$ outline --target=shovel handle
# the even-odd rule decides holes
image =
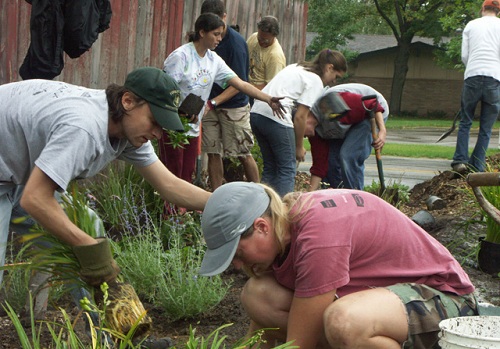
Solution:
[[[480,172],[476,173],[472,173],[467,176],[467,182],[471,187],[490,186],[499,186],[500,184],[500,173],[494,172]]]
[[[500,185],[500,174],[493,172],[487,172],[485,173],[472,173],[467,176],[467,182],[472,188],[474,194],[479,204],[490,217],[498,224],[500,224],[500,210],[490,203],[484,196],[479,186],[496,186]]]
[[[365,110],[369,112],[370,112],[370,117],[373,118],[373,110],[374,110],[378,107],[376,106],[371,109],[367,108],[366,104],[365,103],[366,100],[370,100],[373,99],[377,100],[377,102],[378,104],[377,95],[373,94],[375,95],[371,95],[363,96],[361,98],[362,105]]]

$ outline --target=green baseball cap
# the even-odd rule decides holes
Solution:
[[[139,97],[143,99],[147,102],[156,121],[164,129],[185,132],[184,128],[178,114],[178,110],[180,99],[180,91],[176,82],[167,74],[158,68],[152,67],[142,67],[134,70],[128,74],[124,86]]]

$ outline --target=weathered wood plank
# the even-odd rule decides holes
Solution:
[[[111,0],[113,14],[109,29],[100,35],[90,50],[77,59],[71,59],[65,55],[65,66],[61,74],[55,79],[94,88],[104,88],[110,83],[123,83],[127,73],[139,66],[150,65],[162,68],[164,59],[177,47],[187,42],[186,34],[194,29],[194,23],[200,12],[203,0]],[[239,24],[242,36],[246,38],[256,30],[256,25],[262,16],[270,14],[275,16],[279,19],[282,29],[279,39],[282,44],[289,63],[301,60],[305,53],[305,24],[307,16],[307,5],[305,0],[227,0],[228,24]],[[0,84],[20,80],[18,70],[23,61],[30,43],[30,22],[31,6],[24,0],[1,0],[0,8]]]

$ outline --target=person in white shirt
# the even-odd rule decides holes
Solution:
[[[278,98],[272,97],[239,78],[234,72],[214,50],[222,40],[222,35],[225,24],[221,18],[213,13],[204,13],[199,16],[195,23],[195,31],[190,34],[190,42],[181,46],[172,52],[165,60],[163,70],[178,83],[181,93],[181,103],[190,93],[199,96],[206,104],[197,115],[188,115],[189,127],[187,133],[190,142],[182,147],[172,147],[168,133],[164,132],[159,144],[160,159],[173,174],[191,183],[195,167],[196,159],[199,151],[201,118],[216,106],[213,99],[209,101],[209,96],[214,82],[224,88],[231,86],[250,96],[263,101],[275,113],[281,113],[281,105]]]
[[[500,109],[500,20],[497,16],[500,11],[500,0],[485,0],[481,9],[481,18],[470,21],[464,29],[462,43],[462,60],[466,67],[464,75],[464,83],[461,100],[461,117],[454,156],[451,165],[454,171],[462,175],[470,171],[484,172],[485,168],[485,157],[494,123],[497,119]],[[481,101],[481,110],[479,118],[480,128],[474,149],[470,157],[468,151],[470,130],[476,106]]]
[[[342,77],[347,70],[347,63],[345,57],[338,51],[323,49],[312,61],[289,65],[278,73],[261,91],[274,95],[286,96],[282,101],[285,111],[284,117],[275,117],[271,108],[265,103],[256,100],[251,110],[251,127],[261,150],[264,166],[261,180],[272,187],[282,196],[294,190],[296,167],[296,161],[305,161],[305,150],[303,142],[306,119],[312,105],[322,93],[324,86],[332,86],[338,77]]]

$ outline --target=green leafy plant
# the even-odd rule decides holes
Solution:
[[[78,276],[80,266],[72,250],[72,247],[63,243],[39,225],[35,225],[30,231],[33,233],[22,236],[21,241],[25,243],[19,253],[27,258],[27,263],[19,263],[3,267],[8,270],[22,269],[32,272],[44,272],[52,275],[48,281],[52,284],[71,283],[78,287],[89,288]],[[89,209],[87,197],[77,189],[76,183],[70,189],[69,194],[62,195],[62,200],[61,204],[66,212],[70,220],[89,235],[95,238],[99,236],[104,230],[102,221]],[[40,248],[41,244],[45,247]]]
[[[405,185],[400,182],[396,182],[390,181],[387,183],[385,191],[381,191],[381,187],[380,182],[374,180],[370,185],[364,187],[364,190],[378,196],[388,203],[390,203],[396,207],[399,207],[409,201],[409,186]]]
[[[223,160],[224,173],[224,177],[227,182],[238,181],[244,180],[244,168],[241,162],[238,157],[224,157]],[[262,173],[263,167],[263,158],[260,149],[256,141],[251,150],[251,154],[255,161],[258,169],[259,173]]]
[[[119,233],[123,231],[129,221],[141,220],[146,223],[161,216],[163,208],[164,201],[144,179],[135,170],[131,165],[119,163],[114,163],[100,173],[96,180],[91,182],[86,183],[87,198],[89,199],[88,205],[99,213],[100,217],[103,221],[107,231],[113,233]]]
[[[493,243],[500,244],[500,226],[494,218],[488,214],[486,210],[480,205],[478,199],[476,198],[472,188],[468,187],[468,193],[476,202],[477,206],[480,210],[481,216],[481,220],[485,221],[486,231],[486,235],[483,240]],[[480,186],[479,189],[485,199],[492,205],[496,208],[500,210],[500,185],[498,186]],[[499,164],[492,160],[488,159],[488,163],[487,164],[484,172],[489,172],[499,174],[498,171]]]
[[[86,299],[81,300],[82,310],[76,320],[72,321],[67,312],[63,308],[58,308],[62,315],[62,322],[48,321],[35,322],[32,299],[30,297],[30,322],[31,336],[27,333],[16,313],[10,304],[6,303],[4,309],[7,313],[13,324],[19,339],[20,348],[25,349],[116,349],[127,349],[141,348],[134,345],[133,338],[136,327],[132,327],[128,333],[124,334],[111,330],[105,326],[105,318],[106,308],[108,304],[108,285],[104,283],[100,286],[103,293],[103,307],[99,308]],[[90,343],[80,338],[75,331],[75,324],[77,319],[82,316],[88,316],[88,320],[90,324]],[[49,347],[41,340],[41,334],[45,328],[50,334],[52,341]],[[99,315],[99,324],[93,324],[91,319],[86,312],[92,312]],[[109,340],[113,337],[113,341]]]
[[[232,325],[233,324],[226,324],[221,326],[212,332],[205,338],[196,336],[196,329],[190,326],[189,331],[189,337],[184,347],[186,349],[213,349],[226,348],[224,342],[227,338],[227,336],[219,337],[222,330]],[[260,344],[263,342],[262,337],[265,331],[273,330],[275,329],[261,329],[252,334],[250,337],[241,339],[231,346],[232,349],[238,349],[251,348],[256,349],[260,348]],[[299,347],[293,344],[293,340],[274,347],[276,349],[294,349]]]
[[[191,128],[189,124],[188,119],[187,117],[181,117],[180,119],[184,127],[185,132],[180,132],[169,130],[164,131],[168,134],[169,142],[169,143],[174,149],[179,147],[183,148],[185,144],[186,145],[189,144],[189,140],[190,136],[187,135],[187,133]]]
[[[114,233],[119,233],[119,239],[113,243],[115,258],[121,268],[123,277],[131,284],[139,295],[150,302],[159,305],[170,319],[189,318],[213,308],[222,300],[230,286],[222,281],[221,276],[210,278],[198,277],[198,269],[200,268],[205,246],[201,233],[198,213],[170,216],[165,220],[156,210],[152,216],[148,209],[148,203],[144,190],[128,181],[129,176],[125,171],[126,178],[120,180],[119,172],[109,172],[110,186],[102,191],[88,187],[89,192],[95,193],[96,210],[109,207],[107,214],[113,213],[114,217],[107,216],[107,222],[113,222]],[[119,205],[119,209],[113,209],[111,203],[106,203],[106,196],[100,197],[103,192]],[[111,194],[108,188],[116,188],[119,195]],[[159,207],[163,207],[163,200]]]
[[[8,302],[15,310],[19,311],[26,304],[26,298],[28,294],[29,272],[26,271],[26,268],[16,268],[15,266],[29,263],[21,252],[16,253],[14,254],[12,250],[12,254],[6,256],[6,263],[7,267],[4,269],[10,268],[9,272],[4,274],[3,282],[0,289],[1,297]]]
[[[192,318],[215,307],[225,296],[231,284],[224,282],[220,276],[210,277],[200,277],[198,273],[203,256],[205,247],[198,224],[194,222],[190,214],[185,214],[163,222],[161,233],[157,228],[141,234],[126,234],[118,246],[117,260],[122,269],[122,273],[125,277],[134,287],[141,296],[160,306],[171,320],[176,320],[182,318]],[[166,233],[168,236],[159,236]]]
[[[485,217],[486,227],[486,235],[484,240],[487,241],[500,244],[500,226],[492,217],[482,210]],[[499,209],[500,209],[500,186],[494,186],[490,187],[482,187],[480,188],[483,195],[492,205]]]
[[[117,333],[104,326],[90,326],[90,339],[86,340],[79,338],[75,330],[76,320],[72,321],[65,309],[59,309],[62,315],[62,322],[48,321],[35,322],[33,315],[33,305],[31,301],[31,308],[30,331],[26,331],[12,307],[7,303],[4,307],[13,324],[19,339],[19,348],[25,349],[141,349],[141,341],[133,341],[133,334],[136,328],[132,328],[127,334]],[[222,335],[223,330],[233,324],[225,324],[214,330],[206,337],[196,335],[196,329],[189,325],[189,337],[185,343],[181,343],[173,348],[197,349],[213,349],[226,348],[227,335]],[[251,336],[239,339],[229,348],[238,349],[251,348],[258,349],[263,341],[262,337],[265,332],[273,329],[263,329],[255,332]],[[107,285],[103,284],[101,289],[104,295],[103,307],[99,308],[86,300],[82,300],[82,307],[85,311],[99,314],[99,321],[105,321],[104,317],[107,297]],[[274,347],[276,349],[294,349],[299,348],[291,341]],[[42,342],[41,333],[45,330],[50,333],[51,341],[47,346],[46,340]],[[77,318],[86,315],[81,311]],[[114,337],[114,341],[107,340]],[[89,319],[91,325],[93,320]]]
[[[478,213],[459,223],[456,224],[452,240],[451,240],[445,244],[446,248],[454,255],[461,265],[466,265],[475,266],[479,249],[479,244],[477,244],[477,237],[474,233],[474,226],[479,225],[485,225]]]
[[[198,275],[198,271],[202,263],[204,247],[199,244],[189,246],[185,246],[180,236],[173,235],[171,241],[171,248],[165,253],[166,261],[166,271],[159,294],[158,301],[161,306],[166,310],[170,319],[191,318],[197,315],[212,309],[222,300],[227,293],[231,285],[231,282],[225,282],[219,275],[212,277],[203,277]]]

